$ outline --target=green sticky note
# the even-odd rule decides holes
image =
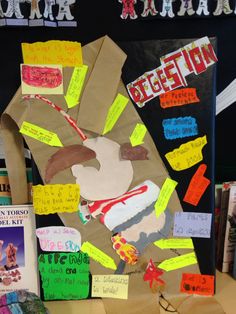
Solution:
[[[197,264],[197,260],[194,252],[186,254],[183,255],[168,259],[164,261],[160,264],[159,263],[158,268],[162,269],[166,271],[170,271],[188,266],[190,265]]]
[[[116,271],[117,267],[113,259],[105,253],[89,242],[87,241],[82,244],[81,251],[88,254],[89,256],[99,263],[105,267]]]
[[[54,133],[38,126],[34,124],[24,121],[21,126],[20,130],[18,131],[21,133],[37,140],[51,146],[63,147],[62,143],[61,142],[56,133]]]
[[[143,140],[147,131],[146,126],[144,124],[138,123],[137,124],[134,129],[130,137],[130,142],[133,147],[139,145],[143,144],[144,143]]]
[[[44,296],[45,300],[53,300],[57,299],[62,300],[73,300],[84,299],[88,298],[90,285],[89,282],[89,259],[88,255],[80,252],[74,253],[61,253],[41,254],[38,259],[40,273],[42,281],[42,287],[44,292]]]
[[[118,94],[111,106],[108,112],[108,114],[106,120],[104,129],[102,134],[104,135],[105,134],[112,130],[112,129],[122,113],[128,103],[129,99],[126,97],[120,94]]]
[[[161,213],[165,211],[166,208],[170,198],[175,188],[178,183],[175,181],[169,178],[167,178],[164,183],[162,187],[157,200],[155,204],[155,211],[157,218],[159,217]]]
[[[69,108],[75,107],[79,102],[79,100],[84,83],[88,67],[87,65],[82,65],[82,66],[74,68],[70,82],[68,87],[67,92],[65,96],[65,99]]]
[[[163,239],[153,242],[155,243],[153,244],[162,249],[193,249],[193,243],[191,238],[172,238],[168,239]]]

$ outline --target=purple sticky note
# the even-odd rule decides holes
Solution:
[[[210,238],[212,214],[208,213],[191,212],[187,213],[188,212],[176,212],[175,214],[173,235],[177,237],[191,237],[206,238]]]

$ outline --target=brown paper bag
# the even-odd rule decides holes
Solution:
[[[89,139],[102,134],[108,110],[118,92],[129,97],[123,84],[120,79],[122,67],[126,56],[121,50],[107,35],[83,47],[83,56],[84,64],[90,66],[79,106],[73,108],[68,111],[69,115],[76,120],[78,125]],[[18,130],[24,120],[40,126],[57,134],[64,146],[83,143],[81,139],[75,131],[62,116],[49,106],[38,99],[23,100],[20,87],[14,97],[2,115],[1,124],[6,154],[6,161],[12,193],[13,204],[27,203],[27,186],[23,150],[23,139]],[[125,265],[124,274],[130,274],[129,296],[128,301],[103,299],[107,314],[122,313],[147,313],[159,314],[158,295],[151,292],[148,282],[143,282],[143,275],[150,258],[155,262],[160,262],[170,257],[175,257],[176,253],[170,250],[161,250],[150,243],[135,266]],[[76,213],[70,214],[63,213],[59,215],[65,226],[76,228],[80,231],[83,241],[89,241],[114,259],[117,265],[121,262],[119,257],[113,249],[110,241],[111,232],[96,219],[85,226],[80,222]],[[144,146],[148,149],[150,159],[132,162],[134,176],[130,189],[147,179],[151,180],[161,187],[168,175],[156,148],[149,133],[146,133]],[[190,313],[189,296],[180,293],[180,284],[182,269],[171,272],[167,272],[162,276],[166,284],[161,293],[179,313]],[[130,101],[112,131],[105,136],[121,144],[129,141],[129,137],[137,123],[142,121]],[[57,150],[57,148],[48,146],[40,142],[24,136],[39,170],[41,176],[44,181],[46,165],[49,159]],[[69,168],[56,174],[50,183],[75,183],[75,179]],[[92,274],[112,274],[111,270],[105,268],[91,259],[90,268]],[[182,210],[176,191],[174,192],[168,205],[169,210],[173,213]],[[63,95],[50,95],[49,99],[66,111],[67,107]],[[64,68],[64,90],[67,90],[72,71],[72,68]],[[194,304],[201,304],[205,298],[190,297]],[[198,265],[188,267],[188,272],[199,273]],[[213,314],[223,313],[222,309],[214,309]],[[96,166],[95,162],[91,160],[88,165]]]

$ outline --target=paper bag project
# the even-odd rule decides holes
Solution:
[[[31,151],[44,184],[78,184],[80,188],[80,214],[84,211],[92,218],[85,224],[80,220],[78,213],[58,213],[65,226],[78,230],[81,236],[81,250],[79,254],[88,254],[91,275],[108,275],[121,274],[128,275],[128,294],[127,299],[112,298],[102,295],[106,313],[159,313],[159,300],[180,313],[186,313],[209,303],[212,307],[212,313],[224,313],[213,298],[209,299],[180,292],[182,273],[200,274],[203,263],[197,265],[202,253],[197,245],[194,249],[161,249],[152,243],[159,240],[174,238],[173,232],[175,213],[183,213],[183,192],[187,192],[190,182],[195,187],[199,180],[190,181],[200,163],[212,162],[212,135],[205,123],[212,124],[212,93],[213,67],[205,68],[201,75],[190,74],[189,87],[195,88],[197,80],[202,81],[197,87],[197,95],[201,95],[200,102],[205,102],[203,86],[210,96],[205,104],[204,119],[198,120],[199,109],[197,104],[189,104],[189,111],[182,106],[162,110],[158,99],[145,105],[151,110],[142,115],[141,109],[137,111],[135,93],[127,92],[121,78],[122,69],[125,62],[123,75],[127,86],[146,71],[159,66],[160,57],[191,43],[191,40],[173,41],[155,41],[151,61],[146,57],[147,64],[137,65],[138,60],[131,52],[134,47],[145,47],[146,43],[121,44],[129,58],[109,37],[105,36],[83,47],[83,63],[89,67],[78,106],[68,109],[63,95],[22,95],[20,87],[2,116],[1,122],[13,202],[17,204],[27,202],[27,186],[23,153],[23,138],[19,130],[25,121],[50,131],[57,135],[64,147],[55,147],[23,134],[25,140]],[[168,160],[174,160],[174,150],[189,151],[189,158],[196,158],[195,163],[190,161],[191,168],[177,175],[165,158],[168,152],[172,155]],[[201,212],[212,210],[210,194],[204,195],[203,190],[202,194],[206,205],[202,209],[185,206],[185,210],[196,212],[195,216],[187,217],[188,222],[185,227],[189,229],[193,219],[198,220],[202,219]],[[181,136],[165,146],[167,140],[161,127],[163,122],[165,132],[171,135],[183,132],[183,125],[188,128],[186,137]],[[134,135],[137,146],[131,145],[130,138],[138,124],[146,125],[148,132]],[[73,68],[63,68],[64,91],[67,91]],[[211,240],[203,239],[208,243],[203,245],[208,253],[201,258],[209,259],[209,248],[213,248]],[[212,257],[207,273],[212,273],[214,266]],[[209,165],[206,176],[212,178],[212,169]],[[100,286],[92,287],[96,296],[101,286],[101,281]],[[188,101],[195,97],[189,90]],[[47,257],[40,254],[40,260],[44,262]],[[188,171],[188,180],[183,182],[183,178]],[[154,267],[149,270],[150,258]],[[113,126],[108,120],[116,120]],[[177,159],[177,167],[183,167]],[[123,104],[124,97],[128,99],[127,103]],[[134,96],[131,103],[129,94]],[[112,286],[106,290],[111,293]],[[196,132],[196,123],[200,123]],[[161,157],[158,151],[160,143]],[[171,104],[169,98],[165,102]],[[153,279],[155,284],[149,285]],[[128,69],[131,64],[133,70]],[[177,98],[182,99],[178,93]]]

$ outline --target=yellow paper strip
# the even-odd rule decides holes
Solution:
[[[24,121],[21,126],[20,130],[18,131],[21,133],[37,140],[51,146],[63,147],[62,143],[61,142],[56,133],[54,133],[38,126],[34,124]]]
[[[93,275],[92,278],[92,297],[116,298],[119,299],[128,299],[128,292],[129,276],[127,275]]]
[[[106,118],[105,126],[103,131],[103,135],[112,130],[112,129],[119,118],[121,114],[125,108],[129,101],[130,100],[126,97],[120,94],[118,94],[111,106],[108,112],[108,114]]]
[[[160,268],[166,271],[170,271],[188,266],[190,265],[197,264],[197,260],[194,252],[186,254],[180,256],[168,259],[164,261],[160,264],[159,263],[158,268]]]
[[[104,267],[115,270],[117,269],[117,267],[113,259],[102,251],[90,243],[90,242],[87,241],[83,243],[81,249],[82,252],[86,253],[97,262],[104,266]]]
[[[187,142],[187,143],[180,145],[181,146],[168,153],[164,155],[168,161],[170,165],[174,170],[179,171],[187,169],[193,166],[203,160],[202,149],[207,143],[207,139],[205,134],[205,136],[196,138],[195,140]]]
[[[67,212],[69,213],[78,211],[79,202],[80,198],[80,188],[78,184],[55,184],[53,185],[39,185],[33,186],[33,203],[34,209],[36,214],[42,215],[46,215],[52,213],[58,213]]]
[[[135,146],[140,145],[144,143],[143,140],[147,131],[145,124],[137,123],[130,137],[130,141],[132,146],[134,147]]]
[[[164,183],[162,187],[157,200],[155,204],[155,211],[157,218],[159,217],[161,213],[165,210],[169,201],[170,197],[178,183],[175,181],[169,178],[167,178]]]
[[[193,249],[193,243],[191,238],[181,239],[183,238],[172,238],[170,239],[163,239],[153,242],[155,243],[153,244],[162,249]]]
[[[88,67],[87,65],[82,65],[82,66],[74,68],[72,75],[67,91],[65,98],[67,103],[69,109],[70,108],[75,107],[79,102],[80,95],[83,87]]]
[[[29,64],[60,64],[63,66],[70,66],[68,67],[80,66],[83,64],[82,57],[82,53],[81,44],[78,42],[67,41],[53,40],[49,40],[51,41],[44,42],[26,43],[22,43],[22,51],[24,63]]]

